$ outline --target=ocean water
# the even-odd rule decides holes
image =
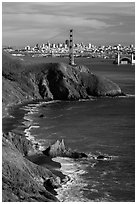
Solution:
[[[103,201],[101,202],[109,201],[113,201],[117,202],[122,201],[134,201],[134,162],[135,156],[134,119],[134,97],[130,96],[126,98],[103,98],[90,101],[68,102],[58,102],[47,104],[48,103],[36,104],[30,104],[25,108],[30,110],[25,117],[29,127],[25,130],[25,134],[35,143],[37,141],[43,149],[49,145],[54,143],[57,139],[64,139],[66,146],[78,151],[88,153],[88,159],[79,159],[75,160],[67,158],[56,158],[53,160],[60,162],[62,166],[61,171],[70,177],[69,181],[63,184],[62,188],[58,189],[58,198],[62,201]],[[112,159],[107,161],[98,161],[93,159],[93,156],[101,155],[112,156]],[[43,114],[44,118],[38,117]]]
[[[70,178],[64,181],[61,187],[56,190],[60,201],[72,202],[76,201],[79,202],[83,201],[86,202],[91,201],[98,202],[131,202],[135,200],[135,101],[134,68],[131,66],[124,66],[119,68],[107,66],[105,67],[97,65],[93,67],[96,73],[107,77],[118,83],[124,92],[128,94],[126,97],[104,98],[100,98],[92,100],[85,100],[69,102],[67,101],[62,102],[60,101],[32,103],[26,104],[19,109],[20,112],[25,110],[25,115],[20,120],[19,124],[14,126],[15,129],[20,129],[25,126],[24,132],[26,137],[34,143],[38,142],[41,150],[58,140],[64,140],[66,146],[74,150],[81,152],[85,152],[88,156],[88,158],[78,159],[63,158],[59,157],[52,159],[61,163],[61,171]],[[111,160],[99,161],[92,158],[101,155],[111,156]],[[42,113],[45,117],[39,117]]]

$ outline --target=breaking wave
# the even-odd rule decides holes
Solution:
[[[80,201],[86,202],[91,201],[83,196],[83,189],[86,188],[87,184],[83,176],[84,175],[87,173],[86,170],[85,166],[80,164],[78,161],[74,161],[73,159],[60,157],[57,157],[53,159],[53,160],[60,163],[61,165],[61,170],[63,174],[67,176],[67,180],[65,179],[61,187],[56,190],[58,195],[57,196],[58,199],[62,202],[82,202]]]

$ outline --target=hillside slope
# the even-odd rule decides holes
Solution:
[[[50,191],[46,190],[48,186],[47,185],[47,180],[51,180],[53,187],[58,187],[59,184],[60,186],[60,182],[56,182],[60,179],[54,175],[46,168],[44,168],[31,162],[23,156],[30,148],[29,142],[24,140],[28,140],[12,133],[7,133],[9,134],[3,134],[2,145],[3,145],[2,150],[3,150],[2,155],[2,201],[5,202],[19,202],[23,201],[28,202],[49,202],[58,201],[56,198]]]

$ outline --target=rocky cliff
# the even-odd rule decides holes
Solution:
[[[121,90],[118,85],[109,80],[102,77],[99,77],[94,74],[85,66],[72,66],[61,63],[52,63],[46,64],[42,63],[32,64],[26,64],[22,61],[13,58],[7,54],[3,52],[2,61],[2,75],[3,73],[2,83],[3,117],[8,113],[8,107],[27,101],[39,99],[50,100],[73,100],[84,99],[93,97],[108,96],[114,96],[122,94]],[[40,166],[37,161],[32,160],[28,157],[28,152],[33,149],[29,141],[24,138],[24,136],[11,133],[3,134],[3,144],[2,148],[3,156],[2,162],[3,162],[2,174],[3,183],[2,187],[3,191],[2,197],[4,201],[10,201],[14,202],[19,201],[57,201],[53,189],[59,185],[60,185],[60,179],[44,166],[45,167]],[[43,158],[43,155],[38,155],[38,158]],[[46,161],[46,156],[44,158]]]
[[[56,197],[51,192],[49,188],[49,181],[50,181],[52,188],[57,187],[60,185],[60,181],[59,177],[56,176],[49,170],[33,163],[27,159],[24,155],[26,155],[27,151],[31,148],[31,144],[26,140],[20,136],[16,135],[12,133],[7,133],[9,134],[3,134],[2,145],[2,197],[2,201],[5,202],[22,202],[20,201],[29,202],[49,202],[58,201]]]
[[[122,94],[120,87],[116,84],[109,80],[105,78],[97,76],[90,71],[87,67],[83,66],[71,66],[66,64],[60,63],[46,63],[32,64],[25,65],[20,59],[16,60],[4,53],[2,59],[3,65],[2,75],[3,73],[3,104],[5,108],[8,105],[12,105],[20,102],[38,99],[58,100],[73,100],[89,98],[93,96],[95,97],[104,96],[114,96]]]

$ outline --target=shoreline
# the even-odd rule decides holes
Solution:
[[[70,197],[65,197],[67,191],[69,196],[69,189],[75,185],[75,182],[79,182],[82,187],[85,188],[86,182],[84,185],[84,182],[78,179],[80,179],[79,175],[75,174],[75,169],[72,168],[73,173],[69,173],[67,174],[63,168],[62,163],[60,159],[56,158],[50,158],[43,155],[42,150],[42,146],[43,147],[40,143],[38,144],[38,142],[30,133],[31,128],[36,128],[40,126],[33,124],[33,121],[29,118],[29,114],[33,114],[37,111],[37,107],[41,106],[40,105],[45,103],[48,104],[48,102],[41,102],[40,104],[36,104],[39,102],[34,101],[30,101],[32,102],[29,102],[27,107],[27,103],[16,106],[14,111],[14,107],[11,108],[13,112],[19,108],[20,108],[21,111],[24,111],[24,115],[23,120],[24,130],[22,134],[23,137],[24,137],[31,142],[33,146],[38,145],[39,146],[38,151],[34,151],[28,153],[31,153],[27,156],[25,158],[31,162],[41,167],[50,171],[56,176],[60,178],[60,182],[59,180],[60,185],[59,186],[54,188],[54,191],[53,189],[49,189],[49,193],[50,191],[59,201],[64,202],[65,200],[65,202],[69,201]],[[85,199],[87,198],[82,198],[82,197],[78,200],[76,196],[74,196],[72,202],[93,202]],[[132,98],[135,96],[133,95],[127,95],[126,98]],[[119,99],[122,97],[115,97],[116,99],[119,98]],[[62,161],[64,162],[65,160],[64,158]],[[19,131],[18,134],[21,134]],[[53,100],[52,103],[54,103]],[[75,161],[72,162],[75,163]],[[72,176],[75,175],[75,177]],[[15,119],[17,118],[12,118]]]
[[[50,171],[52,166],[52,173],[57,176],[60,177],[63,182],[63,183],[61,182],[62,186],[55,189],[56,193],[57,191],[56,197],[62,202],[66,202],[71,200],[71,197],[67,198],[65,196],[68,192],[69,197],[70,196],[69,192],[69,188],[71,192],[71,186],[72,188],[75,187],[71,185],[73,185],[75,181],[77,182],[79,178],[77,174],[76,175],[76,176],[73,181],[73,176],[68,180],[69,177],[61,177],[65,175],[63,174],[62,174],[65,169],[62,169],[65,167],[63,166],[61,171],[60,166],[59,164],[62,164],[58,158],[52,159],[57,162],[55,163],[54,163],[46,157],[39,153],[40,154],[33,154],[28,156],[30,157],[25,157],[30,161],[38,165],[39,165],[44,168],[44,167],[47,168],[47,163],[49,164],[48,168]],[[77,198],[75,197],[74,196],[72,202],[79,201],[77,202],[83,201],[81,202],[85,202],[84,198],[81,197],[80,200],[81,201],[75,200],[73,200]],[[34,105],[33,104],[28,107],[32,110]],[[30,128],[29,124],[26,124],[28,128],[30,131],[29,127]],[[73,167],[69,170],[73,171],[74,170]],[[64,184],[64,180],[66,178],[67,180]],[[86,188],[83,184],[82,184],[83,186],[81,187]],[[66,159],[62,159],[64,163],[65,160]],[[56,169],[60,169],[59,171],[56,171]],[[76,174],[75,173],[74,171],[72,175]],[[33,114],[33,111],[31,111],[31,114]],[[68,162],[70,166],[70,162],[68,160]],[[33,129],[33,125],[32,123],[32,127]],[[75,163],[75,161],[72,162]],[[85,201],[88,202],[88,200]],[[68,176],[67,173],[66,175]],[[81,184],[80,181],[79,183]],[[68,167],[68,164],[67,165]],[[70,177],[70,174],[69,175]],[[63,197],[64,196],[64,199]]]
[[[35,139],[35,136],[33,136],[30,134],[30,130],[33,128],[37,128],[41,127],[39,125],[35,125],[33,124],[33,120],[28,117],[28,115],[35,114],[33,113],[37,112],[37,107],[38,107],[44,104],[48,104],[60,102],[62,101],[54,101],[44,102],[44,101],[38,104],[32,104],[28,105],[26,110],[28,111],[24,116],[24,124],[26,127],[24,131],[26,139],[30,140],[36,151],[35,153],[30,153],[26,158],[34,163],[43,167],[45,167],[49,169],[52,173],[59,177],[60,177],[61,181],[61,185],[65,182],[65,184],[68,180],[69,179],[68,176],[61,171],[62,164],[60,162],[56,161],[53,160],[56,158],[52,158],[49,156],[47,156],[42,153],[48,146],[47,147],[43,146],[40,142]],[[59,196],[57,192],[57,198]],[[58,190],[56,190],[54,191],[58,192]],[[59,187],[61,188],[61,186]],[[27,121],[29,122],[26,122]]]
[[[58,160],[59,159],[55,157],[55,158],[48,157],[43,154],[42,151],[46,149],[48,146],[46,147],[44,146],[38,141],[30,134],[30,130],[33,128],[35,128],[40,127],[37,125],[35,126],[32,119],[30,119],[29,115],[34,114],[36,110],[37,112],[37,107],[45,103],[47,104],[49,102],[43,102],[39,104],[36,103],[32,104],[34,102],[32,101],[28,103],[28,107],[26,103],[24,104],[22,104],[16,107],[16,110],[20,108],[20,109],[24,111],[23,122],[22,122],[24,126],[24,131],[22,132],[18,132],[18,134],[22,134],[22,137],[26,138],[32,145],[33,149],[34,150],[30,149],[27,156],[25,156],[26,159],[35,164],[42,167],[43,168],[45,168],[49,170],[56,176],[60,178],[60,186],[54,189],[56,191],[52,194],[54,194],[57,199],[62,202],[62,200],[64,200],[62,196],[67,189],[74,185],[77,180],[79,180],[79,177],[75,171],[77,172],[76,166],[74,169],[72,168],[72,172],[74,170],[74,172],[70,173],[65,172],[63,164],[60,159]],[[74,167],[75,165],[75,161],[72,160],[74,159],[70,159],[73,164],[74,162]],[[11,131],[12,133],[16,132],[16,128],[15,130]],[[62,158],[62,162],[64,160],[65,162],[65,158]],[[14,106],[12,109],[13,113],[14,111]],[[75,174],[74,179],[73,177],[73,173]],[[84,101],[86,100],[82,101],[80,102],[86,102]],[[80,170],[78,172],[83,170],[78,169]],[[69,158],[67,158],[68,160],[69,162]],[[52,103],[54,103],[53,100]],[[36,147],[37,145],[37,149]]]
[[[32,124],[32,120],[28,119],[27,115],[30,113],[31,115],[36,111],[37,107],[43,104],[55,103],[55,101],[41,101],[40,104],[36,104],[40,101],[29,101],[27,104],[27,102],[20,104],[14,105],[7,109],[7,113],[6,117],[3,117],[5,129],[2,131],[6,134],[10,133],[10,132],[15,134],[15,137],[17,137],[17,135],[21,135],[21,137],[28,140],[32,145],[32,149],[29,151],[27,156],[25,156],[26,159],[35,164],[45,169],[45,168],[52,172],[55,176],[60,178],[60,182],[59,180],[60,186],[67,178],[67,176],[65,175],[60,171],[61,165],[60,163],[52,160],[52,158],[45,156],[41,151],[47,148],[43,146],[36,140],[35,141],[35,137],[31,136],[29,130],[31,130],[31,128],[35,128],[34,124],[33,126]],[[17,119],[14,113],[16,110],[16,114],[19,109],[23,111],[23,113],[22,115],[18,117],[23,119],[23,121],[22,123],[24,127],[24,131],[17,131],[16,133],[16,128],[14,129],[13,127],[16,123]],[[8,124],[7,125],[7,121],[9,121],[12,120],[12,122],[8,122]],[[53,190],[49,191],[54,194]],[[21,107],[26,106],[26,109]],[[11,126],[9,127],[5,128],[7,127],[5,126]],[[55,197],[57,194],[56,192]],[[30,105],[32,104],[33,102],[33,105]],[[38,148],[35,147],[38,146]]]

